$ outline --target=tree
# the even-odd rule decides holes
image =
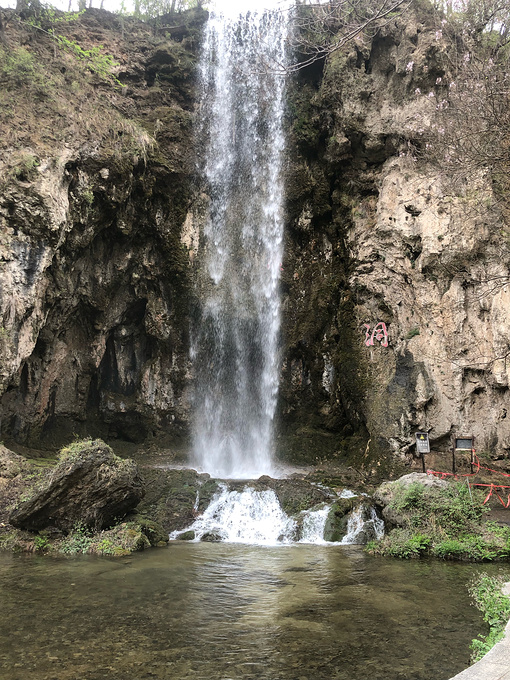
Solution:
[[[284,70],[288,72],[295,72],[327,57],[361,34],[369,32],[374,33],[387,23],[406,11],[414,0],[331,0],[322,4],[304,5],[298,3],[295,9],[294,23],[296,28],[294,47],[301,55],[301,59]]]

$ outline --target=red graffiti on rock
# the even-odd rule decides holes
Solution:
[[[375,342],[376,341],[380,342],[382,347],[388,347],[388,334],[385,322],[379,322],[374,328],[372,332],[371,332],[369,324],[364,324],[365,328],[367,329],[366,332],[365,344],[367,347],[374,346]]]

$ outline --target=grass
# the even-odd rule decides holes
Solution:
[[[397,557],[406,559],[425,556],[431,556],[443,559],[462,560],[481,562],[488,561],[506,560],[510,558],[510,527],[502,527],[493,522],[484,521],[486,508],[483,504],[484,494],[478,490],[474,490],[462,483],[453,483],[445,487],[427,487],[417,482],[407,486],[395,484],[393,495],[389,507],[398,526],[392,530],[379,541],[368,544],[367,550],[373,554]]]
[[[506,579],[502,576],[492,576],[482,573],[470,584],[469,591],[475,605],[482,613],[484,622],[488,625],[489,631],[487,635],[479,635],[478,638],[472,640],[471,647],[472,654],[471,661],[473,663],[481,659],[504,635],[504,629],[510,617],[510,598],[502,593],[502,586]]]

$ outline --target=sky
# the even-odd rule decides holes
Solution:
[[[273,7],[285,7],[288,3],[284,0],[209,0],[207,7],[218,9],[223,13],[229,16],[237,15],[248,10],[258,10]],[[113,12],[118,10],[121,4],[121,0],[103,0],[103,8]],[[62,10],[68,10],[69,0],[41,0]],[[7,7],[16,7],[16,0],[0,0],[0,6]],[[92,0],[92,7],[98,7],[101,5],[101,0]],[[78,5],[78,0],[72,0],[72,9],[76,12]],[[129,8],[133,3],[129,0],[124,0],[125,6]]]

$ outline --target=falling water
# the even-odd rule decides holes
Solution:
[[[187,528],[175,531],[170,534],[170,540],[178,539],[183,535],[192,533],[195,541],[205,540],[277,546],[294,543],[315,544],[326,544],[325,535],[326,524],[332,510],[332,505],[323,504],[290,516],[283,509],[275,492],[271,489],[257,490],[248,483],[241,491],[231,489],[223,482],[203,513]],[[340,544],[361,544],[384,535],[384,522],[377,515],[374,507],[364,504],[352,511],[348,518],[347,531]]]
[[[278,73],[285,58],[286,12],[251,13],[233,20],[212,14],[207,24],[200,63],[200,75],[202,88],[200,118],[204,125],[199,134],[203,148],[203,172],[207,185],[208,207],[201,245],[199,285],[200,307],[192,347],[196,379],[194,441],[194,463],[216,477],[250,478],[272,473],[272,433],[278,386],[278,345],[280,318],[279,279],[282,257],[283,203],[282,159],[284,148],[283,118],[284,110],[284,77]]]

